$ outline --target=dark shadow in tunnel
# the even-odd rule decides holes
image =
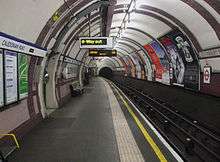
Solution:
[[[113,72],[111,68],[107,67],[102,67],[104,68],[100,69],[99,74],[99,76],[106,77],[104,78],[111,79],[113,75]]]

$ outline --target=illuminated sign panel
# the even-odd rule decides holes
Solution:
[[[80,39],[79,37],[80,44],[80,48],[112,48],[113,46],[113,38],[109,37],[81,37]]]
[[[107,45],[107,39],[81,39],[81,45]]]
[[[89,56],[96,57],[112,57],[117,56],[117,51],[115,50],[90,50],[89,52]]]

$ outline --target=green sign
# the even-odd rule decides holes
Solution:
[[[28,69],[29,63],[28,56],[24,54],[19,53],[18,59],[19,65],[18,63],[19,67],[19,92],[20,98],[23,98],[27,96],[28,94]]]
[[[107,39],[81,39],[81,45],[107,45]]]
[[[80,44],[80,48],[87,49],[112,49],[113,47],[113,37],[80,37],[79,40]]]

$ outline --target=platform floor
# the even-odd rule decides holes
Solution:
[[[21,144],[21,149],[17,151],[10,157],[9,162],[88,162],[104,162],[131,161],[131,162],[140,161],[158,162],[161,161],[143,136],[132,118],[127,111],[122,110],[113,92],[107,82],[100,78],[93,78],[90,84],[85,89],[85,93],[81,96],[72,98],[70,102],[61,108],[52,113],[48,118],[43,121],[25,136]],[[158,149],[161,149],[168,162],[177,161],[173,156],[166,148],[163,144],[159,142]]]

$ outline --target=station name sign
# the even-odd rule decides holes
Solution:
[[[9,48],[13,48],[18,50],[23,51],[25,50],[25,46],[17,43],[18,42],[13,42],[9,40],[3,40],[2,43],[2,47]]]
[[[80,44],[80,48],[88,48],[86,49],[91,48],[112,48],[113,46],[113,38],[111,37],[81,37],[79,38]]]
[[[89,50],[89,56],[96,57],[116,57],[117,55],[117,51],[115,50]]]
[[[47,50],[42,48],[38,47],[35,45],[29,42],[24,41],[18,38],[16,38],[12,36],[10,36],[4,33],[0,32],[0,48],[6,49],[18,52],[25,53],[27,54],[36,56],[41,57],[45,57],[47,52]]]

